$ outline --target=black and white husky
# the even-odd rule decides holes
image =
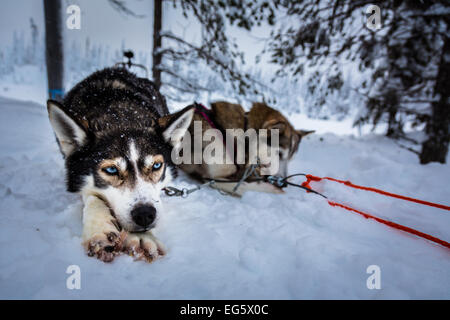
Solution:
[[[161,215],[160,192],[171,180],[176,173],[171,160],[171,150],[179,144],[192,120],[193,109],[187,108],[169,116],[165,100],[149,80],[139,78],[122,68],[108,68],[93,74],[74,87],[65,97],[61,104],[50,99],[47,104],[50,121],[55,133],[61,151],[65,159],[68,191],[79,193],[84,201],[83,218],[83,243],[89,255],[95,256],[104,261],[110,261],[122,251],[140,258],[150,261],[165,253],[162,244],[150,233]]]

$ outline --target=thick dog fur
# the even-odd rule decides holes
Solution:
[[[165,253],[160,242],[150,232],[162,215],[160,193],[176,174],[175,168],[171,160],[171,149],[179,143],[192,119],[194,109],[188,108],[169,116],[165,100],[150,81],[139,78],[122,68],[112,68],[96,72],[78,84],[67,94],[62,103],[48,100],[49,117],[61,151],[65,159],[68,191],[81,194],[84,203],[83,216],[83,243],[88,254],[95,256],[104,261],[111,261],[117,255],[122,252],[150,261]]]
[[[227,129],[241,129],[245,131],[248,129],[255,129],[257,133],[261,129],[266,129],[270,137],[270,130],[276,129],[279,130],[279,168],[276,175],[282,176],[286,176],[288,163],[297,151],[301,138],[315,131],[296,130],[284,116],[278,111],[270,107],[264,103],[253,103],[251,110],[247,114],[241,105],[222,101],[211,103],[211,111],[208,115],[217,127],[223,132]],[[245,170],[249,165],[248,161],[244,164],[240,165],[235,162],[232,164],[227,164],[224,159],[223,164],[194,164],[194,160],[189,164],[180,165],[180,168],[187,173],[195,177],[200,178],[237,180],[241,177]],[[237,191],[235,195],[241,195],[247,190],[259,191],[277,193],[281,193],[282,190],[266,183],[243,183]],[[210,124],[206,121],[202,115],[196,113],[189,128],[190,135],[194,137],[194,121],[201,121],[203,132],[211,128]],[[216,186],[224,191],[231,192],[236,184],[230,183],[216,183]],[[203,142],[202,154],[209,142]],[[195,150],[192,148],[192,159],[195,155]],[[224,158],[230,156],[225,152]],[[260,168],[256,168],[257,172],[260,173]]]

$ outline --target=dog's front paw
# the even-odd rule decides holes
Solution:
[[[124,242],[123,251],[129,255],[135,257],[136,260],[144,260],[148,262],[151,262],[160,257],[165,255],[165,251],[164,247],[161,242],[157,239],[149,232],[145,233],[129,233],[127,237]]]
[[[94,256],[101,260],[105,262],[110,262],[120,253],[123,246],[124,239],[126,236],[126,232],[110,231],[108,232],[95,234],[90,238],[84,242],[84,246],[89,256]]]

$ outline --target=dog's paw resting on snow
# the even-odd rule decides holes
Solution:
[[[118,224],[112,216],[109,209],[102,200],[95,196],[90,196],[85,199],[85,205],[83,215],[83,244],[88,255],[90,256],[94,256],[103,261],[108,262],[112,261],[115,256],[121,252],[122,246],[126,233],[120,230]]]
[[[143,233],[128,233],[123,246],[123,251],[137,260],[143,260],[149,262],[153,261],[159,257],[165,255],[165,250],[161,242],[152,235],[151,232],[147,232]]]
[[[114,260],[114,258],[122,253],[125,253],[135,258],[135,260],[142,260],[150,263],[160,257],[165,256],[165,249],[161,242],[150,233],[130,233],[123,231],[119,232],[110,231],[112,232],[106,233],[96,234],[83,243],[88,256],[94,256],[105,262],[110,262]]]
[[[101,260],[105,262],[111,262],[121,251],[123,244],[124,239],[126,236],[126,232],[118,232],[113,231],[105,233],[99,233],[94,235],[86,241],[84,242],[84,246],[88,255],[90,256],[94,256]]]
[[[86,251],[89,256],[94,256],[105,262],[110,262],[114,260],[114,258],[122,253],[125,253],[135,258],[135,260],[142,260],[147,262],[151,262],[160,257],[165,255],[165,250],[161,242],[150,233],[129,233],[124,231],[118,232],[112,231],[108,233],[96,234],[87,241],[84,244]]]
[[[85,205],[83,215],[83,243],[86,251],[89,256],[94,256],[105,262],[111,262],[115,257],[123,252],[134,257],[138,260],[142,260],[150,262],[165,254],[165,250],[162,244],[150,232],[136,233],[130,233],[121,229],[121,227],[111,214],[110,210],[103,200],[95,196],[89,196],[84,199]]]

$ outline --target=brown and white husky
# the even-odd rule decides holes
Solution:
[[[195,104],[195,114],[189,128],[188,135],[195,140],[201,139],[200,148],[195,148],[195,143],[190,143],[191,149],[191,159],[180,164],[180,168],[187,173],[200,179],[239,180],[245,171],[255,160],[251,154],[252,144],[257,144],[254,150],[265,144],[269,145],[270,153],[261,152],[257,154],[263,165],[256,168],[256,173],[261,176],[270,174],[282,177],[287,176],[288,163],[296,153],[302,138],[315,131],[296,130],[291,124],[286,117],[276,110],[263,103],[253,103],[252,108],[246,113],[241,105],[220,101],[211,104],[211,110],[199,104]],[[211,130],[219,131],[216,139],[223,141],[225,150],[222,158],[215,162],[211,161],[196,162],[195,159],[205,158],[205,151],[212,146],[208,139],[203,139],[197,136],[208,136],[207,132]],[[281,193],[282,190],[267,183],[257,182],[241,184],[234,194],[240,195],[247,190]],[[216,183],[216,187],[228,192],[233,191],[236,183]],[[239,149],[235,151],[239,141],[244,142],[243,155],[239,162]],[[277,134],[277,141],[270,141],[274,130]],[[254,132],[257,138],[251,141],[249,132]],[[265,139],[259,140],[263,134]]]

